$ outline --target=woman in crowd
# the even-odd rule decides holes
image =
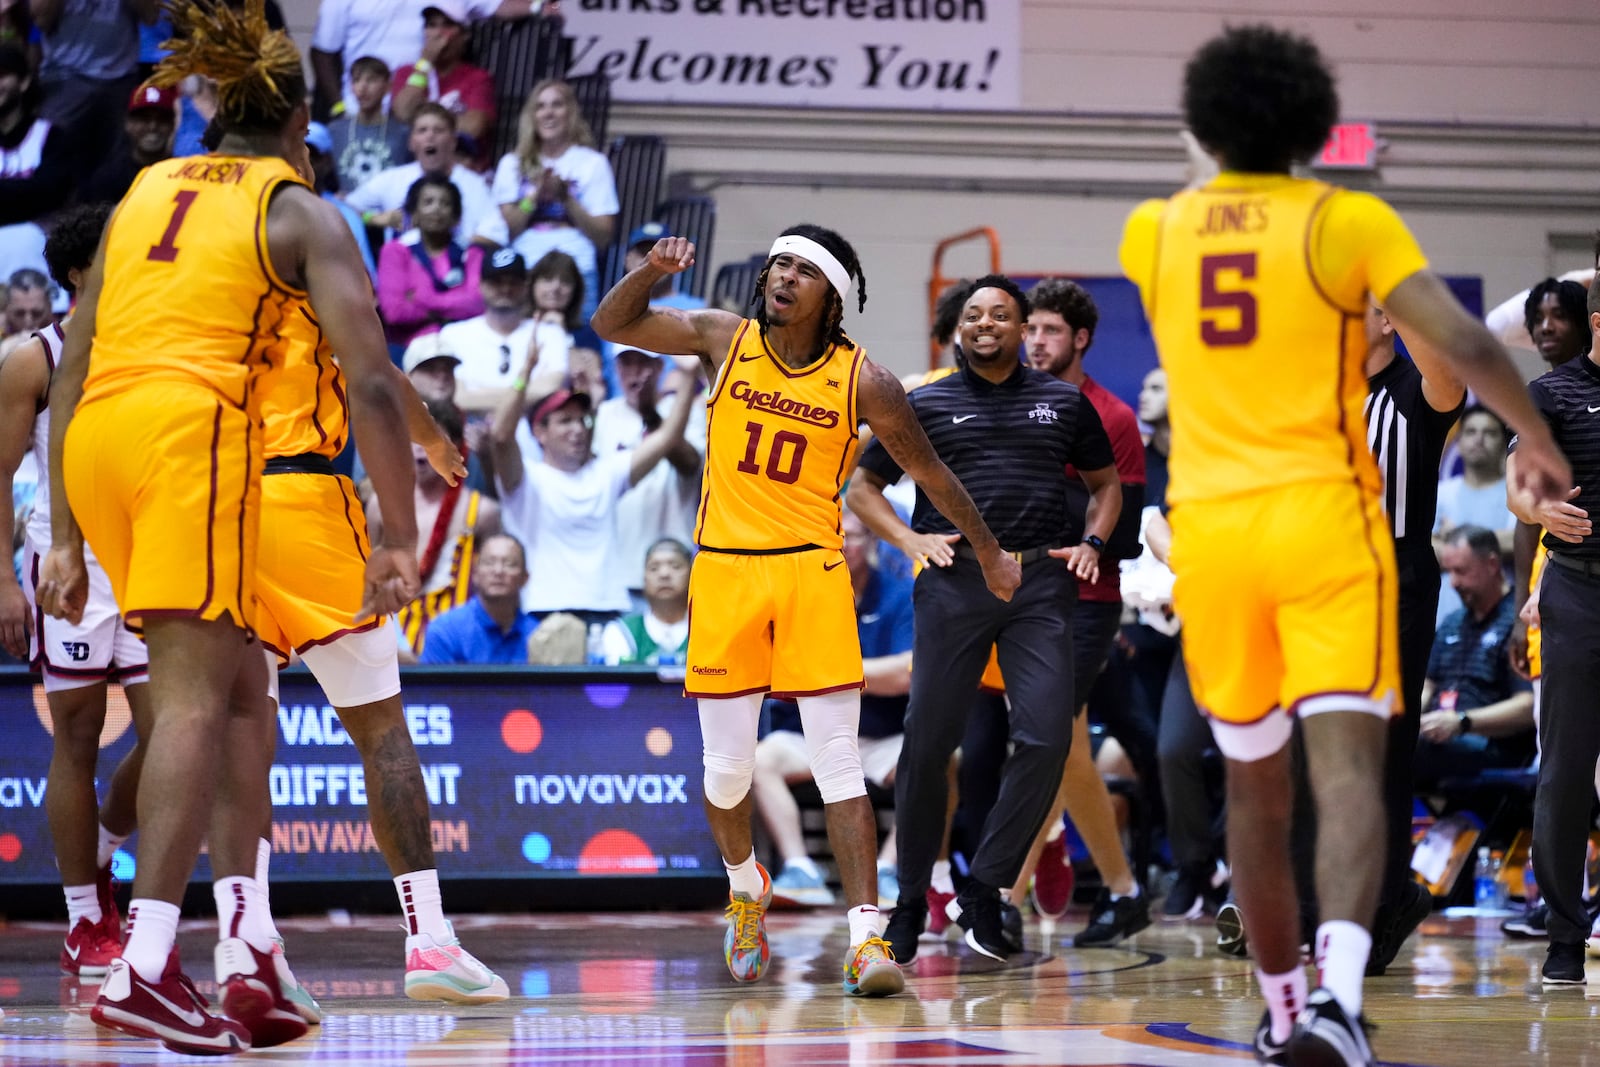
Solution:
[[[463,211],[460,191],[446,178],[424,176],[409,188],[404,207],[415,228],[382,246],[378,267],[378,299],[391,349],[396,358],[414,337],[434,331],[447,323],[471,318],[484,312],[479,283],[484,249],[466,246],[454,237]]]

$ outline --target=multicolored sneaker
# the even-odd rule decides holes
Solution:
[[[216,976],[220,1002],[226,1015],[242,1024],[249,1034],[251,1047],[258,1048],[274,1047],[302,1036],[307,1032],[307,1024],[284,994],[271,950],[260,951],[240,937],[220,939],[215,951]]]
[[[282,936],[275,936],[273,940],[272,957],[280,987],[285,997],[304,1021],[309,1025],[319,1025],[323,1017],[322,1009],[310,992],[300,984],[287,963],[284,942]]]
[[[764,926],[764,915],[773,898],[772,882],[765,868],[758,862],[757,867],[762,879],[763,889],[760,899],[754,899],[743,893],[730,892],[725,914],[729,925],[724,941],[725,960],[731,974],[739,982],[754,982],[763,976],[770,960],[770,950]]]
[[[251,1042],[250,1032],[236,1020],[213,1015],[197,1004],[191,994],[192,985],[169,965],[159,983],[147,983],[121,957],[111,963],[90,1017],[101,1026],[133,1036],[158,1040],[170,1050],[191,1055],[224,1055],[248,1050]]]
[[[856,996],[881,997],[901,993],[905,987],[904,976],[887,942],[882,937],[873,937],[859,945],[844,964],[843,975],[843,988],[846,993]]]
[[[427,1001],[435,1000],[461,1004],[487,1003],[508,999],[509,993],[507,983],[462,947],[451,924],[446,920],[447,939],[441,943],[425,933],[407,936],[405,992],[410,999]]]
[[[108,935],[104,922],[96,923],[81,917],[65,939],[60,958],[60,965],[63,973],[84,978],[101,979],[107,974],[110,963],[121,956],[122,943]]]

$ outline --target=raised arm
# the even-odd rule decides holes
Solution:
[[[650,291],[662,277],[679,273],[694,265],[695,249],[690,240],[669,236],[656,242],[645,263],[622,278],[604,298],[591,319],[591,327],[604,339],[628,347],[669,355],[698,355],[708,379],[713,382],[741,321],[737,315],[714,309],[691,311],[650,305]]]
[[[28,657],[31,614],[14,569],[9,564],[9,555],[15,543],[15,514],[12,507],[15,474],[28,448],[38,409],[48,391],[49,369],[43,345],[37,338],[30,338],[0,362],[0,479],[5,484],[4,499],[0,504],[0,543],[8,555],[6,564],[0,566],[0,646],[24,662]]]
[[[534,373],[539,361],[538,331],[534,330],[520,371],[511,388],[503,390],[491,417],[490,428],[490,449],[496,476],[502,495],[508,496],[520,487],[525,473],[523,457],[516,439],[517,425],[524,416],[527,404],[526,395],[530,378]]]
[[[1003,552],[964,487],[938,457],[916,417],[896,376],[868,360],[860,373],[856,409],[899,466],[912,477],[935,506],[958,528],[977,554],[989,589],[1002,600],[1008,600],[1020,583],[1021,568],[1015,559]]]
[[[678,445],[684,443],[684,434],[698,391],[697,373],[691,361],[684,357],[677,364],[669,380],[678,399],[671,412],[657,429],[646,435],[631,455],[630,484],[636,485]]]

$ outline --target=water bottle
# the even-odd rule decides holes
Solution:
[[[1474,906],[1480,910],[1492,910],[1495,906],[1495,885],[1491,849],[1487,846],[1481,846],[1478,850],[1475,870],[1474,889]]]
[[[1509,892],[1510,888],[1504,876],[1504,853],[1497,850],[1492,852],[1493,900],[1495,909],[1499,911],[1505,911],[1509,903]]]
[[[603,634],[603,627],[598,623],[592,623],[588,628],[586,644],[586,663],[591,666],[605,665],[605,654]]]
[[[1538,905],[1539,899],[1539,890],[1531,852],[1524,863],[1522,876],[1525,906],[1530,910]]]

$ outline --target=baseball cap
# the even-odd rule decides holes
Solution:
[[[653,360],[660,362],[665,358],[659,354],[635,347],[621,347],[615,351],[614,358],[619,360],[625,357]]]
[[[325,156],[333,153],[333,144],[330,132],[326,126],[318,122],[310,122],[305,140],[308,147]]]
[[[428,361],[441,358],[450,360],[455,364],[460,364],[460,359],[444,345],[438,331],[414,338],[408,345],[402,358],[402,371],[409,373]]]
[[[592,398],[586,393],[564,389],[559,389],[539,400],[531,411],[531,418],[534,424],[541,423],[556,411],[570,402],[578,402],[585,412],[592,410]]]
[[[633,249],[640,245],[653,245],[659,240],[670,235],[669,231],[663,223],[656,221],[648,221],[635,228],[630,235],[626,248]]]
[[[503,277],[525,278],[528,272],[525,262],[520,254],[515,249],[507,247],[496,250],[486,259],[481,268],[481,278],[486,280]]]
[[[425,21],[430,12],[438,12],[459,25],[464,26],[470,25],[470,17],[466,0],[432,0],[422,11],[422,17]]]
[[[138,87],[131,96],[127,109],[128,114],[147,109],[160,109],[175,115],[178,93],[174,88],[164,88],[146,84]]]

